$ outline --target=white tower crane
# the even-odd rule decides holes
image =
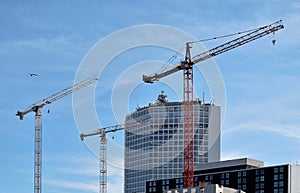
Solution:
[[[99,135],[100,137],[100,159],[99,166],[100,170],[99,189],[99,193],[107,193],[107,143],[106,134],[112,132],[114,132],[125,129],[125,126],[123,125],[114,125],[116,126],[111,126],[103,128],[101,128],[93,132],[89,133],[86,134],[82,133],[80,135],[81,140],[83,141],[85,137]]]
[[[23,111],[17,111],[16,116],[19,116],[20,120],[23,120],[24,116],[28,113],[33,112],[35,112],[35,130],[34,151],[34,193],[41,193],[42,191],[42,113],[41,109],[45,106],[63,97],[84,87],[93,83],[97,80],[98,80],[97,76],[93,76],[83,81],[63,90],[49,97],[42,100],[36,102]]]
[[[128,128],[131,128],[138,125],[145,124],[144,121],[140,121],[142,122],[136,122],[124,124],[117,125],[100,128],[95,131],[89,132],[91,133],[85,133],[87,134],[81,133],[80,136],[81,140],[83,141],[85,137],[93,136],[98,135],[100,136],[100,159],[99,166],[100,170],[99,189],[99,193],[107,193],[107,141],[106,134],[108,133],[115,132],[120,130],[124,130]]]

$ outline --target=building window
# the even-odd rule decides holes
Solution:
[[[243,175],[245,178],[246,174],[246,171],[243,171]]]
[[[257,175],[259,175],[259,170],[256,170],[255,173]]]
[[[278,175],[276,175],[278,174],[274,175],[274,180],[278,180]]]
[[[257,176],[255,180],[255,182],[259,182],[259,176]]]
[[[221,185],[224,185],[224,180],[221,180]]]
[[[222,173],[221,176],[221,178],[224,178],[224,173]]]
[[[264,176],[260,176],[260,181],[263,182],[264,180]]]
[[[283,181],[279,181],[279,186],[281,187],[285,186],[284,185]]]
[[[284,172],[284,168],[282,167],[280,167],[279,170],[279,172]]]
[[[279,174],[279,178],[281,181],[284,177],[283,176],[283,174]]]
[[[279,193],[284,193],[283,189],[281,189],[283,188],[279,189]]]
[[[255,184],[255,189],[259,189],[259,184],[257,184],[259,183]]]
[[[241,172],[238,172],[238,177],[241,177]]]
[[[242,183],[241,182],[241,178],[238,178],[238,184]]]
[[[274,173],[278,173],[278,168],[274,168]]]
[[[276,180],[274,183],[274,187],[278,187],[278,182]]]
[[[243,185],[242,189],[245,190],[246,190],[246,185]]]
[[[226,183],[226,185],[229,185],[229,180],[227,178]]]
[[[230,174],[228,173],[226,173],[226,178],[229,178]]]

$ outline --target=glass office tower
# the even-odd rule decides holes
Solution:
[[[128,128],[125,131],[125,183],[124,185],[125,193],[135,193],[146,192],[146,181],[153,180],[181,177],[183,172],[183,152],[184,148],[183,111],[183,102],[168,102],[166,95],[162,92],[155,103],[151,103],[147,106],[142,108],[137,108],[136,111],[126,116],[126,123]],[[204,104],[199,100],[194,101],[194,164],[202,164],[214,161],[220,161],[220,107],[212,104]]]

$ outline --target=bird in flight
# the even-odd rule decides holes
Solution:
[[[39,76],[37,74],[33,73],[27,73],[31,76]]]

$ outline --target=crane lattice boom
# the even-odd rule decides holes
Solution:
[[[280,20],[274,23],[260,28],[240,37],[228,42],[214,48],[202,53],[192,57],[191,61],[192,65],[208,59],[235,48],[262,37],[271,33],[273,33],[279,30],[284,28],[283,23],[282,25],[282,20]],[[151,76],[143,75],[143,81],[147,83],[152,83],[155,81],[159,81],[159,79],[184,69],[184,61],[180,63],[173,66],[175,67],[171,69],[163,72],[162,73],[158,73]],[[189,45],[193,42],[188,42]]]
[[[88,85],[98,80],[97,76],[93,76],[81,82],[74,85],[48,97],[42,100],[36,102],[23,111],[17,111],[16,115],[19,116],[19,117],[22,121],[24,116],[25,115],[30,112],[35,111],[36,111],[37,108],[42,108],[46,105],[50,104],[55,101],[63,97]]]

